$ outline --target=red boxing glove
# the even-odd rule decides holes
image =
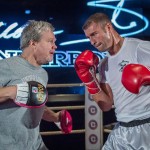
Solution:
[[[96,94],[100,92],[101,90],[100,86],[96,77],[96,70],[99,63],[99,59],[93,52],[89,50],[86,50],[83,52],[76,58],[75,63],[75,69],[81,81],[84,82],[90,94]]]
[[[130,65],[126,65],[123,70],[122,75],[122,83],[126,89],[132,93],[137,94],[139,93],[140,88],[142,85],[146,85],[150,84],[150,69],[147,67],[140,64],[128,64]]]
[[[70,114],[67,110],[62,110],[60,113],[60,125],[62,132],[64,132],[66,134],[70,133],[72,130],[72,118]]]

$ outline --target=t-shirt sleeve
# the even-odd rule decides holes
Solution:
[[[100,83],[107,83],[106,76],[106,70],[107,62],[107,58],[105,58],[100,62],[98,71],[99,73],[99,79]]]
[[[45,77],[46,85],[44,86],[47,86],[48,82],[48,74],[46,70],[45,69],[46,74],[45,72]]]
[[[10,68],[7,62],[3,60],[0,60],[0,87],[3,87],[7,85],[11,79],[11,75]]]
[[[139,44],[137,51],[137,59],[138,63],[148,66],[150,66],[150,42],[149,41],[145,41],[140,43]]]

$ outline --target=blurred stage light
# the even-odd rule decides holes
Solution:
[[[31,12],[31,10],[25,10],[25,14],[30,14]]]

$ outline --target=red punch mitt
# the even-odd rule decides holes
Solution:
[[[72,118],[70,113],[66,110],[62,110],[60,113],[60,124],[62,132],[64,132],[66,134],[70,133],[72,130]]]
[[[122,73],[122,83],[126,89],[132,93],[137,94],[138,94],[141,86],[146,85],[150,85],[150,68],[147,67],[143,65],[139,64],[129,64],[125,66]]]

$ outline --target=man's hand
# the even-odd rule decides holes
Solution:
[[[73,127],[72,122],[72,117],[70,113],[66,110],[61,110],[59,114],[59,121],[61,122],[55,122],[55,123],[61,131],[65,133],[66,134],[70,133],[72,130],[72,125]]]
[[[150,68],[140,64],[129,64],[125,66],[122,73],[122,83],[126,89],[132,93],[137,94],[141,91],[140,90],[141,86],[148,85],[150,85]]]
[[[86,50],[83,52],[76,58],[75,63],[75,69],[80,79],[86,86],[90,94],[96,94],[100,92],[101,90],[99,83],[96,77],[96,70],[99,63],[99,59],[93,52],[89,50]]]

